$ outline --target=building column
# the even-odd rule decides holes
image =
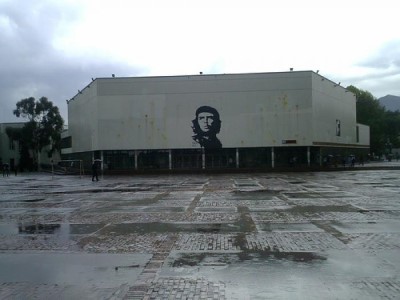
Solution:
[[[205,153],[205,149],[203,147],[202,150],[202,169],[205,169],[206,165]]]
[[[172,150],[170,149],[168,150],[169,162],[169,170],[172,170]]]
[[[38,170],[40,173],[41,169],[41,151],[37,151],[37,158]]]
[[[275,160],[274,147],[272,147],[271,150],[271,167],[274,168],[275,166]]]
[[[320,167],[323,166],[322,150],[322,149],[320,146],[319,151],[319,165]]]
[[[311,159],[310,146],[308,146],[307,149],[307,162],[309,168],[311,164]]]
[[[206,168],[206,153],[204,149],[205,148],[201,148],[201,168],[204,169]]]
[[[104,157],[103,150],[100,151],[101,167],[101,176],[103,180],[104,170]]]
[[[239,157],[240,159],[239,154],[239,150],[240,149],[236,148],[236,168],[239,168],[240,164],[239,163]]]
[[[138,170],[138,152],[136,149],[134,152],[134,166],[135,170]]]

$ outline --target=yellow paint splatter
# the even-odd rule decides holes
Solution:
[[[287,107],[288,103],[287,95],[284,95],[282,99],[282,103],[284,107]]]

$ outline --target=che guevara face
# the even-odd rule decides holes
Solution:
[[[205,133],[209,132],[213,125],[215,118],[214,114],[207,112],[202,112],[201,114],[200,112],[197,118],[197,119],[199,126],[200,129]]]

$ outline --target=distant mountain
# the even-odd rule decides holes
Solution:
[[[381,106],[385,107],[386,110],[390,111],[394,111],[399,110],[400,112],[400,96],[388,95],[385,96],[378,99],[379,103],[380,101]]]

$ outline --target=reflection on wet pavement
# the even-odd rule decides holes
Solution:
[[[53,234],[60,229],[60,224],[37,224],[33,225],[19,225],[18,228],[18,233],[21,234]]]
[[[162,299],[166,295],[173,299],[396,299],[400,294],[400,260],[398,254],[400,247],[400,179],[396,170],[363,170],[343,172],[248,174],[222,174],[127,176],[103,177],[100,182],[92,183],[89,177],[65,176],[52,177],[45,174],[23,174],[0,181],[0,298],[22,299],[45,298],[140,299]]]

